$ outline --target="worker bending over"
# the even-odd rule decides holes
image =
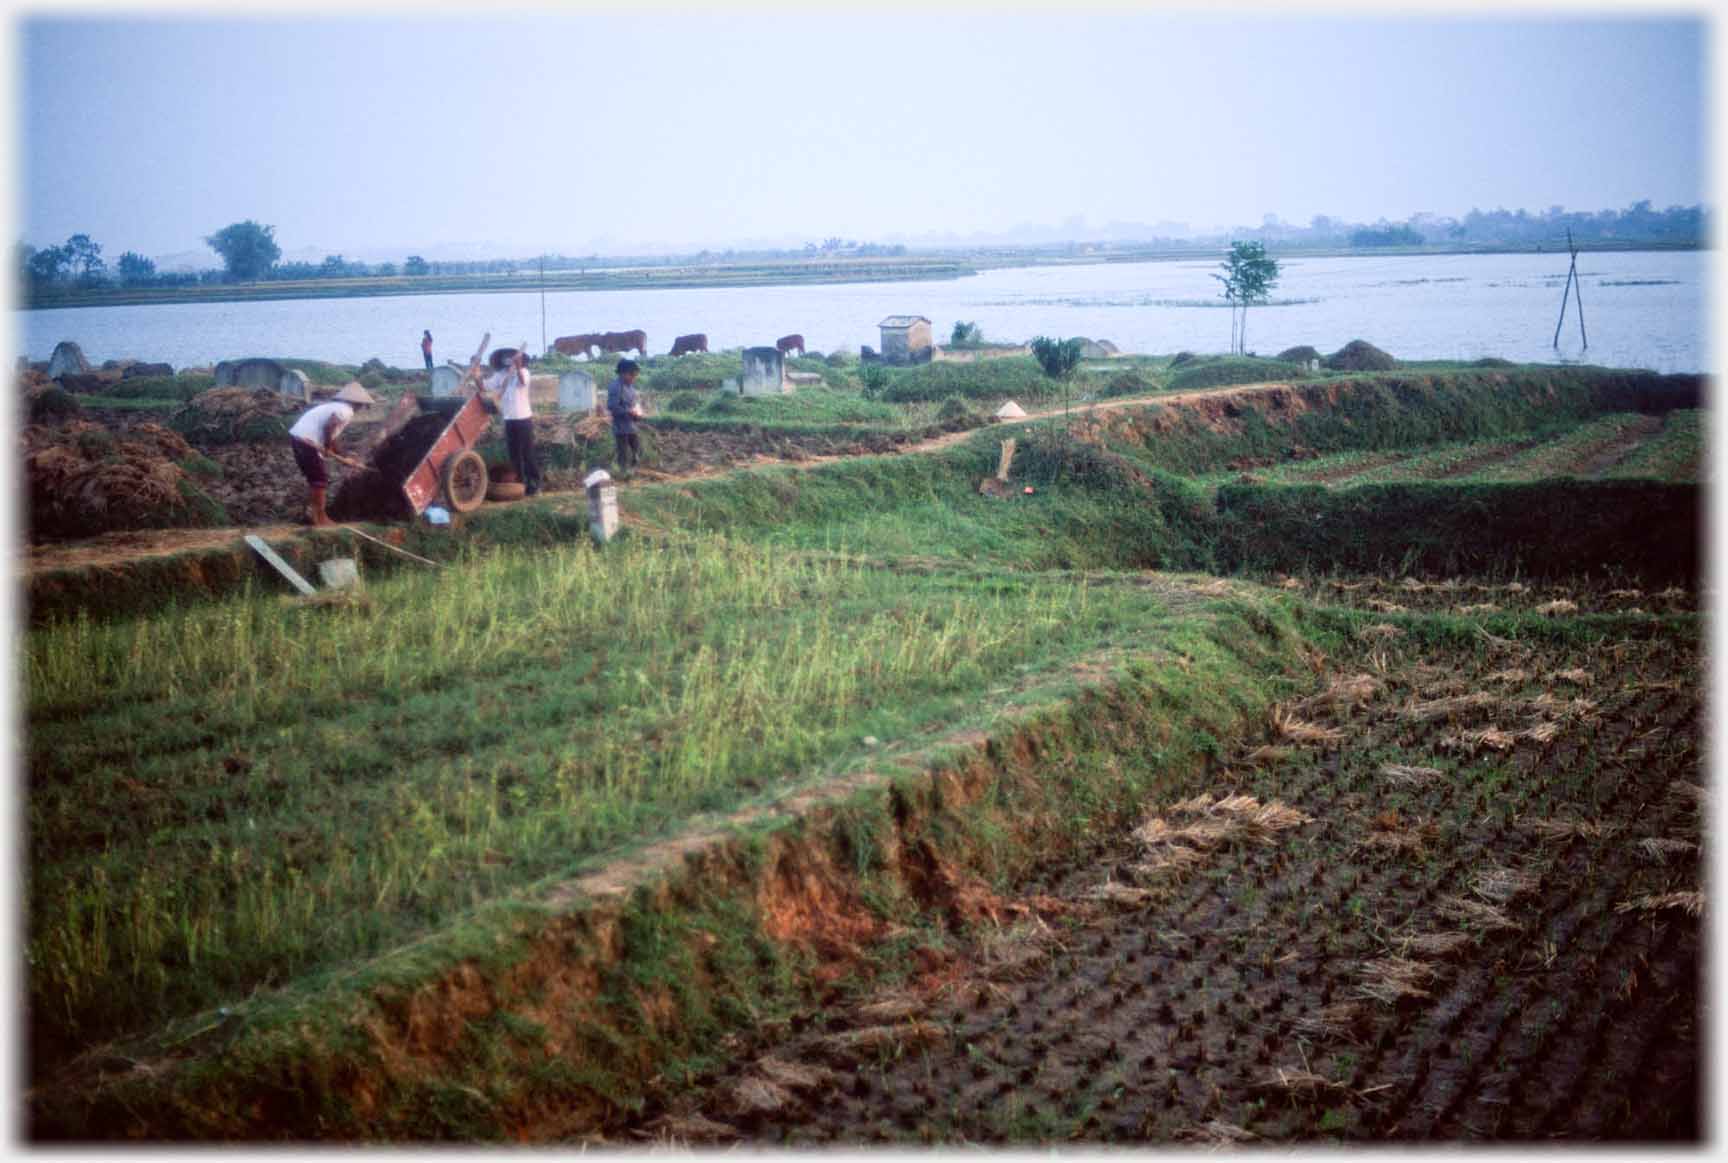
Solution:
[[[325,459],[326,454],[352,466],[363,467],[339,453],[336,444],[337,438],[353,419],[356,409],[375,404],[375,398],[357,383],[349,383],[331,400],[312,407],[301,416],[289,430],[291,445],[296,462],[306,479],[310,495],[311,523],[316,526],[329,526],[335,524],[326,514],[326,496],[329,480]]]

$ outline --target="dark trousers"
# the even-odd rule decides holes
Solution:
[[[640,444],[638,434],[633,431],[628,433],[615,431],[616,458],[620,471],[629,471],[634,469],[640,460]]]
[[[541,472],[534,455],[533,424],[532,419],[522,420],[508,420],[504,422],[508,452],[512,465],[523,484],[527,495],[534,495],[541,489]]]
[[[425,366],[427,370],[432,370],[434,366],[432,354],[428,351],[423,351],[423,355]]]

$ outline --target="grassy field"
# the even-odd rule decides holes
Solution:
[[[189,1009],[396,944],[464,909],[668,828],[694,811],[715,810],[872,756],[875,743],[980,715],[985,692],[1159,622],[1161,603],[1133,587],[1096,587],[1081,579],[916,577],[706,538],[676,545],[498,554],[437,576],[407,575],[374,585],[362,609],[297,610],[264,596],[107,626],[71,623],[32,637],[24,668],[32,785],[27,830],[35,900],[27,955],[38,1061]]]
[[[1683,1081],[1695,1049],[1650,1050],[1649,1031],[1686,1016],[1691,930],[1663,906],[1618,905],[1689,889],[1690,864],[1645,868],[1576,829],[1564,849],[1525,836],[1521,821],[1592,821],[1634,831],[1667,785],[1697,779],[1696,703],[1678,695],[1697,670],[1695,510],[1702,420],[1679,381],[1601,371],[1463,368],[1305,384],[1249,400],[1135,408],[1020,427],[1009,497],[981,496],[1001,434],[984,431],[937,455],[863,457],[627,488],[625,535],[601,551],[586,544],[580,497],[481,510],[458,539],[413,535],[446,568],[371,577],[363,598],[322,607],[292,606],[265,589],[130,617],[54,617],[22,638],[30,1067],[36,1081],[117,1038],[120,1058],[163,1062],[263,1027],[243,1057],[202,1056],[177,1125],[250,1127],[245,1088],[262,1086],[328,1134],[479,1136],[507,1135],[581,1096],[611,1133],[663,1134],[650,1116],[704,1117],[761,1141],[1171,1140],[1212,1118],[1279,1139],[1542,1131],[1563,1125],[1642,1065]],[[834,825],[848,890],[768,861],[811,925],[844,904],[871,939],[813,954],[772,934],[757,881],[730,904],[689,895],[631,906],[617,968],[599,974],[605,1014],[571,1018],[511,950],[549,890],[704,819],[837,779],[899,770],[892,790]],[[1506,986],[1468,960],[1431,959],[1414,997],[1372,1005],[1349,1026],[1373,1054],[1285,1028],[1374,983],[1357,962],[1407,954],[1387,926],[1469,894],[1491,868],[1536,878],[1516,929],[1461,920],[1462,948],[1505,959],[1545,940],[1620,974],[1628,925],[1668,923],[1649,961],[1672,1001],[1618,1008],[1548,972]],[[696,396],[690,422],[906,428],[1022,384],[1025,370],[905,369],[903,401],[833,384],[707,416],[718,354],[657,397]],[[862,1091],[735,1114],[757,1053],[804,1053],[803,1037],[853,1033],[873,980],[964,988],[899,1014],[937,1030],[918,1055],[896,1048],[829,1062],[866,1079]],[[1186,858],[1182,876],[1141,880],[1130,818],[1146,803],[1179,828],[1178,800],[1226,791],[1282,801],[1326,826],[1268,846],[1236,838]],[[409,996],[442,996],[452,974],[483,973],[494,1002],[451,1020],[458,1046],[401,1071],[385,1051],[353,1051],[339,1077],[281,1075],[259,1066],[377,1039],[397,1007],[368,974],[385,963]],[[1075,925],[1069,976],[941,974],[944,955],[976,957],[990,917]],[[1262,1084],[1296,1044],[1313,1052],[1301,1068],[1369,1100],[1294,1107]],[[966,738],[1000,780],[972,800],[936,769],[929,748]],[[1590,1114],[1600,1134],[1688,1136],[1679,1100],[1648,1116]],[[1102,1061],[1050,1048],[1048,1031],[1125,1021]],[[1634,1040],[1544,1091],[1546,1063],[1608,1044],[1603,1012]],[[328,1106],[357,1071],[394,1079],[386,1107]],[[1186,953],[1145,945],[1155,930],[1206,943],[1207,982],[1185,990]],[[1480,1062],[1504,1049],[1527,1090],[1507,1107]],[[106,1128],[125,1127],[137,1095],[96,1080]],[[558,1067],[561,1021],[587,1038],[581,1078]],[[1515,1032],[1510,1013],[1559,1004],[1542,1042]],[[1158,572],[1195,569],[1298,573],[1277,585]],[[1130,1061],[1177,1085],[1118,1093]],[[1127,951],[1157,970],[1125,1005]],[[1140,363],[1121,373],[1164,390],[1168,368]],[[1410,785],[1380,779],[1386,765],[1437,771]],[[1677,810],[1634,838],[1681,836]],[[1243,732],[1282,699],[1270,739]],[[1106,847],[1112,872],[1072,860]],[[1065,706],[1023,733],[1017,715]],[[1588,885],[1576,914],[1560,889]]]

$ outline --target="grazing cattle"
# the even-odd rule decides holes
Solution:
[[[600,335],[591,333],[562,337],[554,340],[553,349],[562,354],[573,356],[580,355],[591,358],[594,354],[593,349],[600,343]]]
[[[782,356],[795,349],[801,358],[805,353],[804,338],[799,334],[791,334],[782,337],[776,341],[776,347]]]
[[[705,333],[696,333],[677,337],[670,351],[670,356],[679,356],[689,353],[707,353],[709,349]]]
[[[634,349],[645,359],[647,355],[647,342],[645,332],[639,329],[627,331],[605,333],[596,337],[601,353],[620,353]]]

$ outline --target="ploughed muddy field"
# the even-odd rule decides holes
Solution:
[[[1692,638],[1634,630],[1587,646],[1578,635],[1513,641],[1468,628],[1430,634],[1369,622],[1337,657],[1312,656],[1317,692],[1275,708],[1264,737],[1229,751],[1151,804],[1132,833],[1111,837],[1083,867],[1054,868],[1016,894],[962,893],[950,935],[908,934],[904,979],[862,997],[834,985],[824,1004],[734,1041],[727,1066],[664,1082],[644,1114],[614,1137],[695,1143],[856,1144],[1358,1140],[1697,1140],[1700,1135],[1701,781],[1700,644]],[[1684,593],[1555,591],[1347,580],[1303,587],[1318,602],[1374,610],[1400,588],[1403,606],[1538,601],[1558,616],[1689,606]]]

